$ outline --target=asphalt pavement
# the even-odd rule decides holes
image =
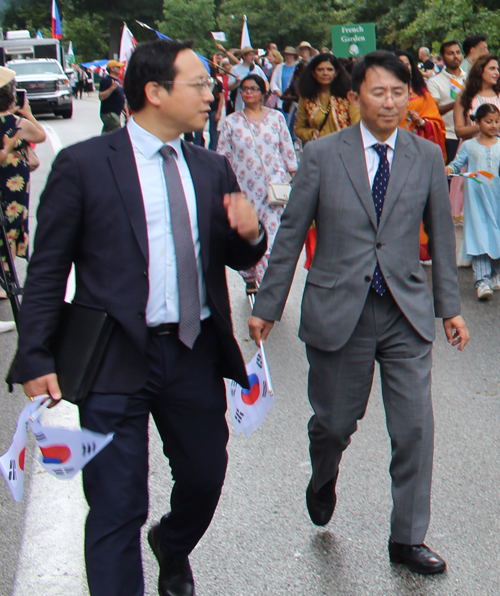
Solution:
[[[275,405],[262,427],[249,438],[236,436],[228,415],[231,431],[228,474],[219,507],[209,530],[191,556],[198,596],[318,596],[323,595],[368,596],[479,596],[500,594],[498,492],[500,405],[499,336],[500,292],[488,303],[478,303],[472,287],[470,268],[459,271],[464,316],[471,332],[471,341],[463,355],[450,347],[445,340],[439,320],[434,354],[433,387],[436,434],[432,519],[427,544],[447,559],[448,569],[444,575],[424,578],[388,562],[387,549],[391,505],[389,468],[390,452],[379,381],[376,375],[368,409],[342,461],[338,485],[338,504],[330,525],[317,529],[308,519],[304,496],[310,473],[306,426],[311,413],[307,400],[307,365],[304,348],[297,336],[301,298],[305,277],[301,259],[282,322],[276,325],[266,346],[276,397]],[[81,533],[69,530],[84,513],[79,477],[66,483],[48,477],[41,490],[38,477],[44,474],[29,461],[28,468],[36,472],[28,477],[25,505],[14,504],[4,484],[0,484],[0,596],[11,596],[17,571],[16,595],[85,596]],[[144,531],[168,510],[171,478],[156,431],[152,425],[150,445],[150,517]],[[73,120],[44,119],[65,145],[100,131],[96,98],[76,102]],[[246,324],[250,311],[238,273],[228,272],[235,332],[247,362],[257,349],[249,339]],[[17,417],[25,401],[19,388],[10,396],[1,385],[0,454],[8,448]],[[44,537],[47,557],[59,564],[57,573],[43,575],[43,556],[26,556],[27,545],[32,544],[32,519],[35,518]],[[67,526],[76,550],[77,568],[68,573],[59,536],[54,527],[54,514],[63,528]],[[34,208],[53,155],[48,143],[39,152],[43,166],[33,175],[32,204]],[[144,540],[144,564],[147,596],[157,595],[157,565]],[[14,350],[15,333],[0,335],[1,372],[3,376]],[[73,487],[65,507],[50,509],[66,487]],[[19,578],[29,574],[32,564],[32,586],[19,586]],[[0,319],[10,319],[9,304],[0,303]],[[70,591],[67,575],[80,574]]]

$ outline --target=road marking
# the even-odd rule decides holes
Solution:
[[[23,535],[12,596],[74,596],[89,596],[86,581],[83,549],[84,539],[84,525],[87,509],[81,486],[81,472],[71,480],[58,480],[46,472],[37,461],[40,451],[35,447],[33,462],[33,472],[30,479]],[[75,406],[66,402],[62,402],[56,408],[42,415],[45,425],[79,428],[78,411]]]
[[[58,135],[50,125],[44,123],[42,125],[48,137],[52,147],[55,155],[59,153],[63,147],[63,145]]]

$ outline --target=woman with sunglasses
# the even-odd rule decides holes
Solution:
[[[293,174],[298,169],[292,142],[286,122],[281,112],[264,107],[263,103],[266,93],[266,86],[264,81],[259,75],[251,74],[242,80],[240,89],[244,106],[242,110],[237,111],[227,117],[219,138],[217,152],[227,157],[234,170],[241,188],[256,210],[260,221],[266,230],[268,238],[268,247],[266,253],[256,266],[249,270],[240,272],[246,283],[247,295],[255,294],[267,268],[268,260],[276,234],[278,230],[284,208],[268,205],[267,184],[286,182],[287,173]]]

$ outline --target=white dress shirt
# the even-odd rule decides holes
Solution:
[[[175,247],[171,224],[168,194],[163,167],[163,158],[159,152],[165,143],[145,130],[130,117],[127,128],[133,148],[145,211],[149,253],[149,293],[146,311],[146,322],[148,326],[156,326],[165,323],[179,323],[179,299]],[[183,154],[180,137],[168,143],[176,151],[176,160],[188,208],[198,270],[201,312],[199,316],[202,320],[210,316],[207,300],[201,260],[196,197],[190,170]]]
[[[380,162],[380,156],[372,146],[376,144],[383,144],[387,145],[387,159],[389,163],[389,171],[391,170],[394,157],[394,153],[398,132],[398,128],[394,131],[386,141],[382,143],[365,127],[362,121],[360,123],[360,128],[365,155],[365,159],[370,188],[373,186],[374,179]]]

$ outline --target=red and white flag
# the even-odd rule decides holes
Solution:
[[[124,73],[126,69],[126,66],[130,58],[136,47],[137,43],[133,35],[125,23],[124,24],[121,39],[119,57],[119,62],[126,64],[124,65],[122,73]]]
[[[226,393],[231,411],[236,434],[245,431],[247,437],[260,427],[271,408],[274,402],[274,394],[265,352],[262,345],[250,362],[246,366],[250,389],[244,389],[234,381],[230,381],[226,387]]]

